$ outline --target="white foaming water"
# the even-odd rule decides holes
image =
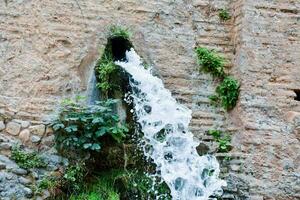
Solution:
[[[226,182],[218,178],[219,174],[219,165],[215,157],[210,155],[202,156],[198,155],[196,149],[198,142],[193,140],[193,134],[187,129],[191,119],[191,110],[182,105],[178,104],[169,91],[165,89],[162,80],[152,75],[150,69],[144,69],[140,58],[132,48],[126,55],[128,62],[116,62],[116,64],[122,67],[132,76],[130,83],[132,90],[131,97],[133,101],[137,121],[140,125],[144,135],[142,139],[144,153],[146,157],[151,158],[156,165],[157,174],[166,182],[171,191],[172,200],[207,200],[212,195],[222,192],[221,186],[226,186]]]

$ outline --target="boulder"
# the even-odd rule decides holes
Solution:
[[[32,134],[42,136],[44,135],[46,129],[45,125],[42,124],[38,125],[30,126],[29,129]]]
[[[41,141],[41,137],[34,135],[32,136],[31,137],[31,142],[34,143],[39,143]]]
[[[7,122],[6,131],[10,134],[16,136],[20,133],[21,127],[22,126],[18,123],[12,121],[8,123]]]
[[[29,129],[25,129],[21,131],[19,135],[19,137],[23,143],[25,143],[29,141],[30,139],[30,133]]]
[[[30,122],[28,121],[26,121],[15,119],[13,120],[11,120],[22,125],[20,126],[23,128],[28,128],[30,126]]]

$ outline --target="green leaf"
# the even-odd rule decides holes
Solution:
[[[123,126],[123,131],[127,133],[128,131],[129,133],[129,129],[125,126]]]
[[[87,143],[83,145],[84,149],[87,149],[91,147],[93,145],[91,143]]]
[[[103,118],[99,117],[97,117],[93,119],[92,122],[92,123],[96,124],[97,123],[103,123],[104,122]]]
[[[74,132],[78,130],[77,125],[71,125],[67,127],[66,126],[65,130],[70,133],[73,132]]]
[[[72,102],[72,105],[64,106],[59,115],[58,119],[54,122],[52,126],[58,130],[55,135],[56,146],[61,149],[69,149],[73,151],[75,149],[89,151],[99,151],[101,148],[100,142],[103,135],[107,134],[111,135],[113,139],[119,142],[125,137],[125,133],[128,132],[128,127],[119,124],[118,115],[114,114],[113,106],[116,101],[114,100],[108,100],[106,101],[98,101],[95,105],[91,106],[86,106],[82,104]]]
[[[117,115],[113,115],[112,118],[113,120],[118,121],[119,121],[119,117]]]
[[[60,129],[65,127],[64,124],[61,123],[57,123],[59,124],[54,124],[56,125],[52,126],[54,130],[55,131],[56,131]]]
[[[66,118],[66,121],[74,121],[79,120],[79,117],[70,117]]]
[[[102,127],[104,128],[100,128],[100,130],[99,130],[95,133],[96,137],[100,137],[106,134],[108,130],[107,129],[106,127]]]
[[[99,145],[100,144],[94,143],[91,148],[93,150],[97,150],[97,151],[101,149],[101,146]]]
[[[118,127],[112,127],[111,129],[112,133],[117,134],[119,131]]]
[[[86,132],[85,137],[89,138],[93,138],[92,137],[93,134],[91,133],[87,133]]]

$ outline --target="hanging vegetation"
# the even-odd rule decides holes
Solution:
[[[220,83],[216,88],[216,94],[211,96],[210,97],[211,103],[216,106],[220,105],[222,107],[226,110],[230,110],[234,108],[238,99],[240,85],[238,81],[232,77],[227,75],[224,70],[225,59],[219,55],[213,50],[210,50],[204,47],[197,47],[195,51],[196,52],[200,71],[203,70],[204,72],[212,74],[212,76],[216,77],[220,79]]]

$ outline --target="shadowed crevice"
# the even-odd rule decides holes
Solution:
[[[110,38],[109,40],[109,44],[110,42],[112,55],[114,61],[126,61],[126,51],[129,51],[132,46],[131,42],[128,40],[122,37],[117,37],[113,38]]]
[[[294,99],[294,100],[299,101],[300,101],[300,89],[295,89],[294,91],[296,95]]]

